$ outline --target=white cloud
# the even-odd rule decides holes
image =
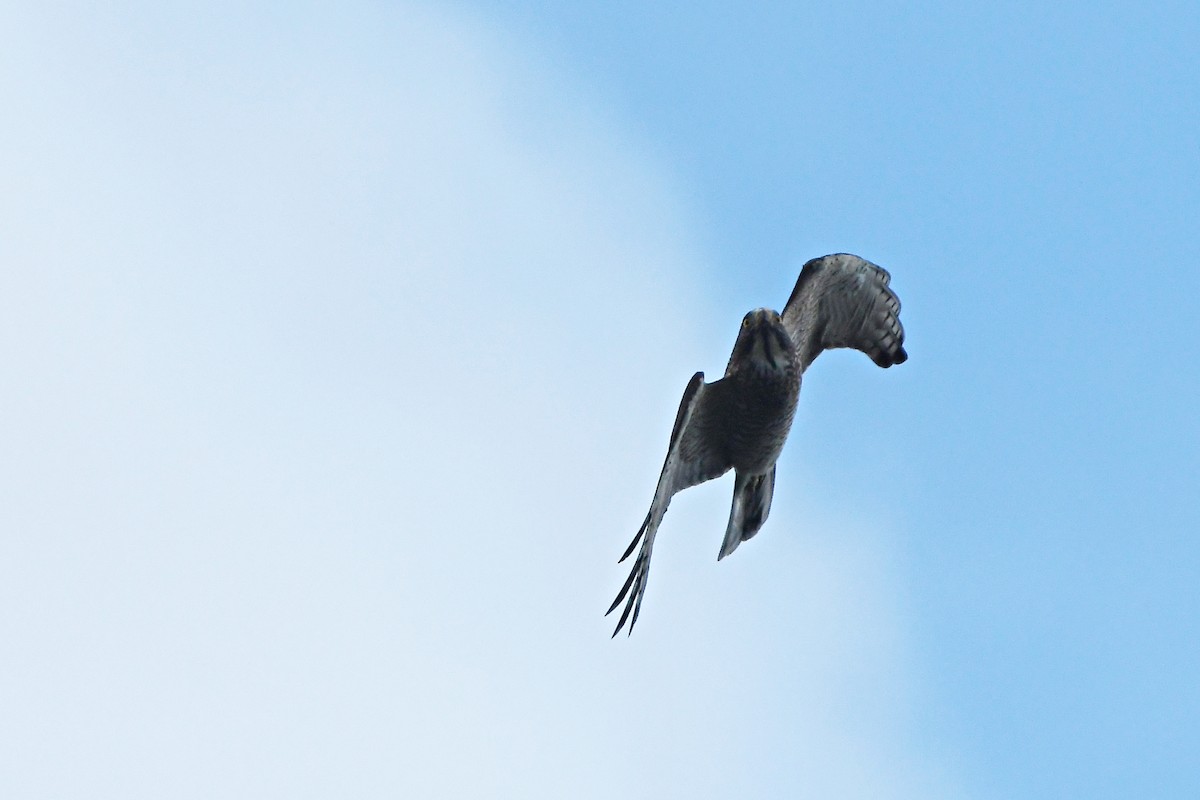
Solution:
[[[11,113],[0,135],[6,270],[0,280],[0,342],[5,360],[0,554],[1,746],[18,767],[0,777],[5,796],[576,796],[933,796],[947,791],[941,768],[908,743],[913,686],[890,560],[869,522],[847,528],[798,487],[786,485],[767,531],[734,559],[714,565],[729,486],[712,484],[679,497],[667,519],[638,633],[615,643],[601,614],[625,575],[614,563],[648,503],[678,395],[695,365],[719,372],[729,345],[702,293],[703,263],[669,183],[610,120],[470,16],[406,5],[391,13],[139,9],[122,15],[5,11],[0,96]]]

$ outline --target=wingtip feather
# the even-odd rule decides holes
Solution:
[[[643,537],[651,520],[651,513],[648,513],[646,518],[633,539],[630,544],[619,559],[617,563],[623,563],[633,552],[636,547]]]

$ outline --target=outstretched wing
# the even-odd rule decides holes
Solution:
[[[842,253],[817,258],[806,263],[782,314],[782,321],[798,350],[803,370],[825,349],[848,347],[863,351],[881,368],[907,361],[907,354],[903,347],[904,331],[899,319],[900,301],[888,285],[891,277],[884,269],[855,255]]]
[[[722,475],[731,468],[722,433],[722,408],[725,386],[721,380],[706,384],[702,372],[697,372],[688,384],[681,401],[673,429],[667,454],[650,509],[640,529],[618,563],[625,561],[641,541],[641,546],[628,578],[605,615],[610,614],[625,599],[625,608],[613,633],[614,638],[628,620],[630,634],[637,619],[645,589],[652,549],[657,531],[673,495],[682,490]]]

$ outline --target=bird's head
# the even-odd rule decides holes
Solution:
[[[743,319],[730,361],[730,370],[750,368],[760,372],[784,372],[794,367],[794,346],[778,313],[765,307],[748,312]]]

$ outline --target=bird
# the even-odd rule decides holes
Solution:
[[[761,307],[745,314],[723,377],[706,383],[703,372],[696,372],[688,382],[676,415],[664,463],[646,519],[617,563],[623,563],[641,545],[628,577],[605,616],[611,614],[624,600],[625,606],[612,635],[616,636],[627,623],[631,635],[644,597],[655,538],[672,497],[680,491],[724,475],[732,469],[735,473],[732,507],[717,561],[724,559],[760,530],[769,514],[776,481],[776,464],[793,422],[803,375],[819,354],[828,349],[853,348],[866,354],[878,367],[887,368],[907,361],[899,299],[889,285],[891,275],[884,269],[854,254],[836,253],[806,261],[782,313]]]

